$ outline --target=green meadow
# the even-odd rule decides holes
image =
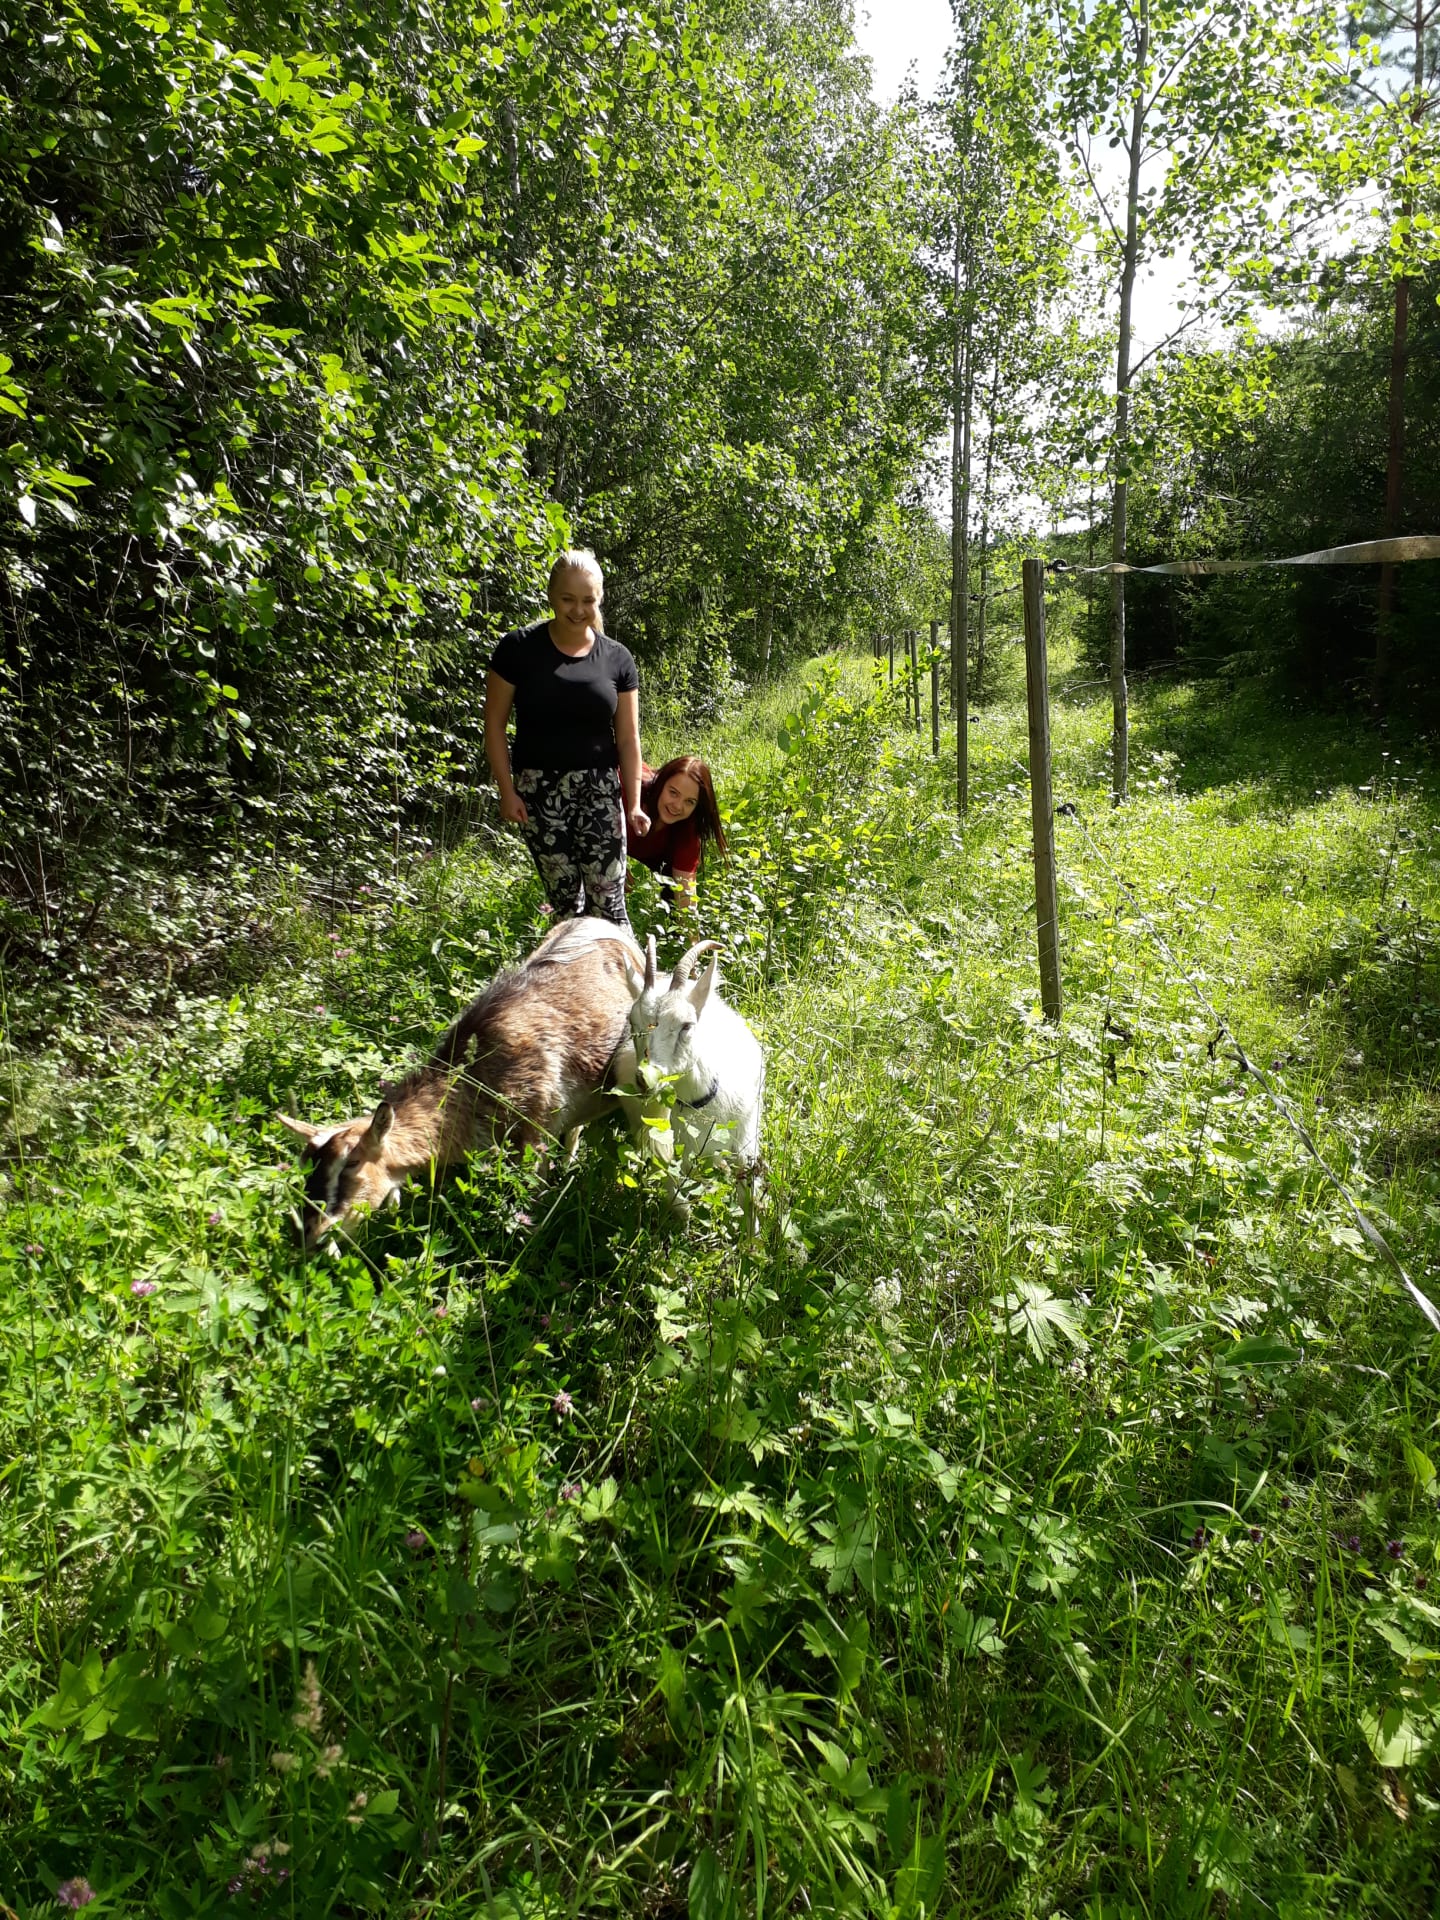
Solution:
[[[288,1226],[301,1178],[275,1109],[318,1119],[359,1112],[546,923],[519,842],[486,828],[391,877],[253,875],[205,977],[177,989],[144,945],[59,1001],[6,982],[0,1284],[0,1914],[51,1915],[81,1877],[100,1916],[381,1915],[433,1919],[1065,1916],[1070,1920],[1433,1915],[1440,1900],[1440,1347],[1280,1107],[1236,1060],[1237,1039],[1427,1292],[1440,1296],[1440,814],[1428,764],[1353,720],[1302,714],[1269,682],[1137,686],[1130,804],[1108,806],[1106,689],[1081,686],[1064,599],[1051,609],[1064,1021],[1040,1018],[1019,649],[1002,631],[1002,691],[970,727],[972,809],[956,820],[950,742],[937,762],[869,661],[821,659],[717,724],[707,738],[734,844],[704,880],[697,926],[723,941],[725,989],[767,1047],[766,1194],[753,1240],[724,1181],[698,1184],[685,1221],[667,1212],[657,1171],[603,1121],[561,1171],[482,1157],[327,1257],[298,1260]],[[645,880],[632,906],[672,960],[682,941]]]

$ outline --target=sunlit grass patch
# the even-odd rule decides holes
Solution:
[[[430,862],[403,890],[297,919],[283,968],[226,997],[191,996],[150,1047],[51,1088],[12,1146],[0,1243],[4,1489],[4,1884],[19,1915],[53,1911],[55,1886],[83,1874],[116,1913],[739,1914],[1402,1914],[1433,1900],[1440,1641],[1435,1344],[1287,1123],[1238,1065],[1207,999],[1293,1104],[1427,1286],[1440,1242],[1426,1041],[1434,818],[1421,791],[1364,788],[1364,741],[1349,743],[1346,782],[1246,806],[1242,723],[1205,722],[1224,783],[1191,777],[1177,693],[1137,698],[1134,801],[1113,813],[1104,790],[1108,709],[1074,702],[1056,722],[1066,1007],[1058,1031],[1039,1018],[1023,715],[995,704],[971,727],[972,812],[953,816],[953,737],[937,764],[861,661],[815,668],[707,745],[736,823],[734,857],[705,876],[700,926],[724,939],[727,989],[767,1044],[766,1203],[753,1241],[727,1184],[701,1185],[687,1225],[665,1211],[653,1170],[603,1125],[562,1171],[482,1158],[330,1258],[297,1264],[284,1221],[297,1181],[270,1111],[356,1112],[540,926],[537,891],[513,849],[480,841]]]

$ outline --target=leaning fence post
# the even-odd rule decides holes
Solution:
[[[1026,557],[1022,566],[1029,742],[1029,758],[1036,893],[1038,949],[1042,1004],[1046,1020],[1058,1023],[1062,1010],[1049,727],[1048,677],[1044,597],[1044,560]]]
[[[938,620],[930,620],[931,661],[931,712],[932,754],[938,758],[940,751],[940,705],[939,644],[938,640],[939,624]]]

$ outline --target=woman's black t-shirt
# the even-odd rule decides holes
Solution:
[[[514,687],[515,730],[511,753],[513,769],[568,771],[581,768],[619,766],[614,726],[619,693],[638,690],[638,671],[629,650],[603,633],[597,633],[589,653],[574,659],[553,645],[546,620],[502,636],[489,663],[490,670]]]

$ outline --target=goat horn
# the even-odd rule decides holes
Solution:
[[[672,976],[671,991],[677,991],[689,982],[696,963],[705,952],[719,952],[719,942],[711,939],[699,942],[691,946],[683,956],[675,968]]]
[[[647,940],[644,985],[646,992],[655,989],[657,977],[657,956],[655,936],[651,934]]]

